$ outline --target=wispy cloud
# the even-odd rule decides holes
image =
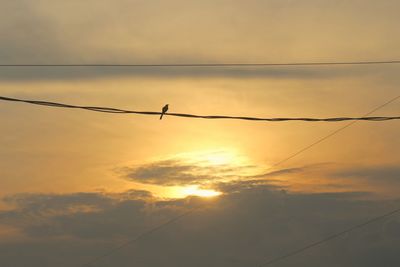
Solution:
[[[199,159],[192,160],[194,159],[183,157],[180,157],[171,159],[161,160],[130,167],[124,167],[118,170],[119,173],[122,173],[123,177],[129,180],[144,183],[170,186],[175,185],[211,184],[219,182],[242,178],[250,178],[249,172],[257,172],[257,167],[252,165],[233,163],[216,164]]]

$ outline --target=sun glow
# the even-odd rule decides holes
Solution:
[[[158,171],[164,173],[166,180],[160,179],[160,184],[144,184],[145,188],[156,196],[163,198],[185,198],[189,196],[196,196],[206,198],[210,198],[218,196],[224,193],[212,189],[214,184],[223,183],[227,183],[240,177],[243,178],[250,177],[258,174],[260,170],[247,158],[234,149],[221,149],[219,150],[207,150],[187,152],[178,154],[168,157],[156,158],[152,161],[159,162],[161,167]],[[153,175],[160,175],[157,172]]]
[[[235,155],[231,154],[223,153],[219,154],[211,154],[204,156],[205,160],[209,163],[213,165],[226,165],[232,163],[235,159]]]
[[[192,185],[194,186],[190,186],[183,188],[181,193],[186,197],[189,196],[210,197],[215,197],[220,195],[223,193],[214,190],[208,189],[201,189],[196,185]]]
[[[201,151],[190,153],[180,154],[179,156],[186,159],[188,162],[195,163],[201,166],[214,166],[231,165],[235,166],[241,164],[244,160],[244,158],[239,156],[237,152],[233,150],[226,150],[218,151],[208,150],[210,151],[204,150],[206,151]]]

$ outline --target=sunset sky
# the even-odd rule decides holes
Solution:
[[[260,266],[272,259],[400,207],[400,121],[359,122],[276,167],[279,162],[343,126],[347,122],[263,122],[191,119],[166,116],[162,121],[155,116],[106,114],[80,110],[50,108],[2,101],[0,107],[0,266],[22,267],[81,266],[146,232],[188,212],[193,212],[108,256],[100,258],[89,266],[175,266],[216,266],[221,267]],[[243,1],[229,0],[180,1],[90,0],[82,1],[18,0],[12,1],[0,0],[0,64],[113,64],[299,62],[318,62],[388,60],[400,60],[399,2],[394,0],[300,1],[285,0]],[[203,115],[225,115],[267,117],[330,117],[361,116],[400,94],[400,65],[238,67],[0,67],[0,96],[158,112],[168,102],[170,111]],[[275,266],[400,266],[400,218],[397,214],[280,262]],[[395,101],[373,114],[377,116],[399,116],[400,102]]]

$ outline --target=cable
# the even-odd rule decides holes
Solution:
[[[88,267],[99,260],[114,254],[120,250],[126,247],[163,228],[168,225],[173,223],[193,213],[200,208],[196,208],[188,211],[160,225],[153,228],[148,231],[141,234],[133,239],[128,241],[113,249],[97,257],[90,261],[85,264],[81,265],[81,267]],[[357,121],[354,121],[344,127],[342,127],[314,143],[299,151],[287,158],[273,165],[275,167],[290,159],[295,157],[309,149],[319,143],[325,140],[355,123]],[[271,264],[289,257],[300,253],[305,250],[318,245],[323,242],[319,241],[299,250],[292,252],[268,262],[265,264]],[[375,108],[369,112],[364,115],[367,116],[390,104],[399,98],[400,98],[400,95]],[[331,236],[323,240],[325,242],[335,238]],[[15,101],[19,101],[26,102],[26,100],[15,99]],[[65,104],[51,103],[57,106]],[[44,103],[41,101],[33,101],[36,103]],[[112,109],[113,111],[117,111],[117,109]],[[348,232],[352,230],[347,230],[344,232]],[[158,115],[161,113],[155,113]],[[5,97],[0,97],[1,99]],[[27,102],[31,103],[32,101]],[[398,210],[395,211],[398,212]]]
[[[92,266],[92,264],[103,258],[107,257],[114,254],[120,250],[130,245],[139,241],[149,235],[183,218],[196,211],[198,209],[192,209],[175,217],[147,231],[142,233],[133,239],[129,240],[124,243],[101,255],[94,258],[86,263],[82,265],[79,266],[83,267],[87,267]]]
[[[371,223],[382,219],[390,216],[400,211],[400,208],[395,210],[381,216],[372,219],[366,222],[327,237],[319,241],[308,245],[302,248],[293,251],[266,262],[259,267],[264,266],[270,265],[301,253],[311,248],[315,247],[338,237],[344,234],[352,231],[356,229],[367,225]],[[288,157],[271,166],[275,167],[282,164],[304,152],[318,144],[333,136],[356,123],[358,121],[353,121],[339,128],[327,135],[321,138],[300,150]],[[376,107],[367,113],[362,117],[366,117],[379,110],[400,98],[400,95],[399,95],[382,104]]]
[[[206,119],[226,119],[237,120],[260,121],[276,122],[291,121],[321,122],[330,122],[353,121],[350,125],[343,127],[343,129],[348,127],[356,121],[379,121],[400,120],[400,116],[370,117],[362,116],[364,117],[347,117],[325,118],[265,118],[251,117],[235,116],[213,115],[206,115],[208,116],[180,113],[165,113],[164,117],[165,116],[170,116],[191,118]],[[81,109],[97,112],[109,113],[118,114],[135,114],[159,116],[162,112],[144,111],[140,111],[126,110],[114,108],[106,107],[84,106],[72,105],[53,102],[42,101],[34,100],[28,100],[12,98],[0,96],[0,100],[6,101],[27,103],[37,105],[62,108]],[[377,110],[376,109],[368,113],[368,115]],[[385,104],[386,105],[395,100],[395,99]],[[322,141],[320,139],[317,143]],[[336,131],[343,130],[340,129]],[[281,162],[277,164],[278,166]],[[310,145],[312,146],[316,144]]]
[[[162,64],[0,64],[0,67],[147,67],[154,68],[175,67],[270,67],[277,66],[275,67],[286,66],[318,66],[341,65],[366,65],[389,64],[400,64],[400,60],[382,60],[380,61],[350,61],[328,62],[300,62],[278,63],[267,63],[263,62],[257,63],[186,63],[178,64],[180,63]]]
[[[318,144],[335,135],[345,129],[351,126],[360,120],[369,120],[369,118],[375,118],[373,117],[366,117],[368,116],[379,110],[400,98],[400,95],[399,95],[382,104],[376,107],[362,116],[362,117],[357,119],[357,121],[354,117],[353,120],[349,123],[335,130],[329,134],[321,138],[307,146],[303,148],[286,158],[278,162],[271,166],[271,168],[275,167],[282,164],[295,157],[302,153]],[[340,118],[343,120],[349,120],[349,118]]]
[[[305,246],[271,260],[267,261],[258,267],[262,267],[274,264],[281,261],[285,259],[296,255],[327,242],[346,234],[353,231],[366,226],[370,224],[384,219],[394,215],[400,212],[400,208],[399,208],[379,216],[371,219],[363,223],[361,223],[352,227],[337,233],[331,235],[319,241],[310,244]]]
[[[322,244],[345,234],[352,231],[388,217],[400,212],[400,208],[395,210],[369,220],[369,221],[357,225],[345,230],[329,236],[319,241],[310,244],[306,246],[293,251],[265,262],[260,267],[271,265],[281,261],[285,259],[299,254],[307,250]],[[315,142],[305,147],[297,152],[271,166],[275,167],[295,157],[327,139],[333,136],[356,123],[358,121],[352,121],[344,126],[339,128],[331,133],[319,139]],[[399,95],[382,104],[378,106],[364,115],[364,117],[369,115],[373,113],[395,101],[400,98],[400,95]]]

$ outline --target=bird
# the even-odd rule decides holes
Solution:
[[[162,114],[161,112],[160,120],[163,118],[164,114],[168,111],[169,107],[169,104],[166,104],[162,109]]]

